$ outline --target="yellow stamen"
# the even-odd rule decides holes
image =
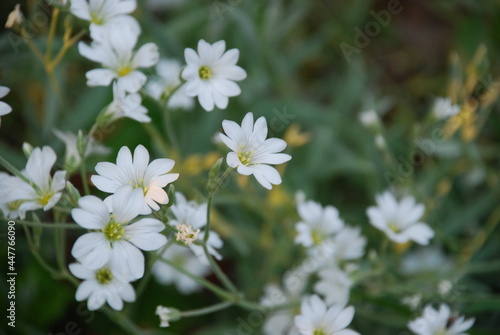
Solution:
[[[201,66],[199,69],[199,77],[203,80],[207,80],[211,78],[212,76],[212,70],[207,66]]]

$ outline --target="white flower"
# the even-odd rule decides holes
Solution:
[[[200,229],[195,230],[192,225],[188,224],[178,224],[176,227],[178,231],[176,235],[176,241],[180,241],[179,240],[183,241],[185,245],[190,245],[197,240],[199,233],[200,233]]]
[[[91,37],[94,39],[99,39],[103,37],[107,28],[113,24],[120,22],[130,25],[136,34],[140,34],[140,27],[136,20],[132,17],[125,14],[131,14],[136,8],[136,0],[71,0],[70,10],[72,14],[79,18],[90,22],[90,27]]]
[[[46,211],[52,208],[60,199],[62,195],[62,191],[65,187],[65,181],[66,171],[56,171],[52,178],[50,172],[56,160],[56,155],[52,148],[45,146],[41,149],[35,148],[28,159],[25,170],[21,173],[32,183],[29,184],[17,177],[9,178],[7,182],[10,184],[11,191],[7,196],[5,202],[9,202],[9,206],[13,214],[17,211],[22,220],[24,219],[26,211],[30,211],[42,208]]]
[[[416,204],[413,197],[406,196],[399,203],[395,198],[388,190],[384,193],[376,196],[377,207],[369,207],[366,211],[372,225],[383,232],[393,241],[397,243],[405,243],[412,240],[421,245],[427,245],[429,241],[434,235],[434,231],[426,224],[419,221],[423,215],[425,209],[422,204]]]
[[[472,326],[475,320],[472,318],[464,321],[464,316],[459,317],[452,314],[449,306],[441,303],[439,310],[434,309],[431,305],[427,305],[424,309],[422,317],[420,317],[408,323],[408,328],[416,334],[421,335],[467,335],[465,332]]]
[[[415,294],[410,296],[406,296],[401,299],[401,303],[404,305],[407,305],[411,310],[416,311],[419,306],[421,302],[422,298],[422,294],[421,293],[417,293]]]
[[[295,324],[299,330],[301,335],[360,335],[356,331],[345,329],[351,322],[354,315],[354,308],[350,306],[344,309],[342,305],[334,305],[328,308],[324,301],[320,299],[317,295],[312,295],[314,296],[304,298],[301,305],[301,314],[294,318]]]
[[[341,231],[334,235],[332,242],[335,247],[335,259],[339,262],[345,260],[352,260],[357,259],[363,256],[365,247],[367,242],[366,238],[362,236],[358,227],[345,226]]]
[[[298,331],[294,324],[293,319],[297,313],[292,309],[285,309],[283,310],[279,310],[269,313],[265,321],[263,328],[263,332],[267,335],[299,335]],[[264,287],[264,294],[260,301],[261,305],[266,306],[272,311],[276,306],[290,302],[299,296],[290,293],[287,289],[283,290],[278,286],[274,284],[269,284]]]
[[[350,289],[354,282],[350,278],[348,273],[343,271],[337,265],[331,265],[327,268],[318,272],[319,280],[314,286],[314,291],[325,297],[326,304],[335,304],[346,305],[349,299]]]
[[[192,274],[199,277],[203,277],[210,273],[210,267],[200,262],[190,249],[173,243],[162,255],[161,258],[169,260]],[[157,281],[162,284],[174,284],[179,291],[184,294],[189,294],[197,291],[202,288],[197,282],[174,269],[169,265],[160,261],[156,261],[152,269],[153,273]]]
[[[181,65],[178,61],[174,60],[161,59],[156,66],[156,71],[158,76],[148,81],[148,82],[145,88],[147,93],[155,99],[158,100],[168,99],[167,107],[171,109],[179,108],[180,109],[189,110],[193,108],[194,104],[194,99],[186,94],[186,85],[183,85],[173,92],[181,83],[180,77]]]
[[[453,105],[450,98],[436,98],[432,109],[434,116],[438,119],[445,119],[458,113],[460,109],[461,108],[457,105]]]
[[[89,310],[93,311],[99,309],[106,301],[114,310],[122,310],[123,306],[123,301],[132,302],[136,300],[135,292],[132,286],[125,280],[123,280],[115,273],[111,269],[107,264],[98,269],[90,269],[78,263],[73,263],[69,265],[70,271],[78,278],[83,279],[76,292],[76,301],[83,301],[88,299],[87,305]]]
[[[364,127],[370,127],[374,125],[378,122],[379,119],[377,114],[375,110],[371,109],[360,113],[358,116],[358,118],[361,123]]]
[[[113,121],[125,117],[144,123],[148,123],[152,120],[147,114],[148,110],[142,105],[142,99],[139,93],[128,93],[123,90],[119,88],[119,86],[116,81],[113,85],[113,100],[107,108],[105,115],[110,117],[110,120],[106,121]]]
[[[124,186],[113,195],[111,209],[100,199],[94,196],[84,196],[78,200],[79,207],[72,210],[72,216],[76,223],[83,227],[93,231],[77,238],[72,250],[72,255],[86,267],[95,270],[102,267],[109,262],[112,270],[128,280],[133,280],[142,277],[144,272],[144,257],[139,249],[149,251],[156,250],[166,243],[166,237],[160,233],[165,227],[161,221],[150,218],[144,218],[132,223],[130,222],[137,217],[143,207],[143,195],[141,189],[133,189],[129,186]]]
[[[241,127],[233,121],[225,120],[221,123],[225,134],[220,134],[221,140],[233,151],[228,153],[226,159],[227,163],[230,167],[237,168],[238,173],[245,175],[254,175],[258,182],[267,189],[271,189],[272,185],[277,185],[282,182],[281,178],[277,170],[267,164],[281,164],[290,160],[291,156],[280,152],[286,148],[286,143],[283,139],[273,138],[266,139],[268,130],[266,121],[264,117],[259,117],[254,125],[252,113],[247,113],[242,122]]]
[[[159,305],[158,305],[156,309],[155,314],[159,316],[160,320],[160,327],[164,328],[165,327],[169,327],[170,314],[171,310],[169,308]]]
[[[308,247],[319,244],[332,236],[344,227],[344,223],[339,216],[339,212],[335,207],[331,206],[322,207],[319,203],[312,201],[307,201],[298,204],[297,209],[302,220],[295,225],[298,234],[295,238],[295,243]]]
[[[14,10],[9,13],[7,20],[5,24],[5,28],[11,28],[22,23],[24,20],[24,16],[21,11],[20,8],[20,4],[16,4]]]
[[[18,195],[20,189],[25,189],[30,187],[23,180],[15,176],[12,176],[4,172],[0,172],[0,208],[3,212],[4,216],[10,219],[15,219],[20,217],[19,208],[23,201],[21,199],[23,195],[22,194]]]
[[[213,111],[214,105],[221,109],[225,109],[228,104],[228,97],[233,97],[241,94],[241,88],[233,81],[240,81],[246,78],[246,72],[240,67],[236,65],[239,57],[239,50],[233,49],[224,52],[226,47],[224,41],[219,41],[211,45],[203,40],[198,41],[198,54],[192,48],[186,48],[184,53],[187,65],[182,72],[182,78],[186,80],[186,95],[193,97],[197,96],[200,104],[206,111]]]
[[[6,115],[7,114],[11,112],[12,110],[11,106],[2,101],[0,101],[0,116]],[[10,91],[10,89],[9,88],[4,86],[0,86],[0,98],[2,98],[6,96]],[[1,117],[0,119],[0,125],[1,123]]]
[[[133,158],[129,148],[124,146],[119,151],[117,157],[116,164],[105,162],[101,162],[96,165],[95,169],[98,174],[91,177],[91,180],[96,187],[103,192],[114,193],[123,185],[131,185],[134,189],[138,188],[142,190],[142,199],[143,206],[141,214],[150,214],[152,210],[160,210],[159,204],[167,204],[169,200],[167,194],[163,188],[177,179],[179,175],[176,173],[168,173],[173,167],[175,163],[172,159],[156,159],[149,163],[149,154],[147,150],[144,146],[138,145],[134,151]]]
[[[206,225],[207,213],[207,204],[205,203],[199,204],[194,201],[188,201],[182,193],[176,191],[175,196],[175,204],[170,207],[171,210],[174,216],[169,222],[174,227],[181,224],[189,224],[196,228],[201,228]]]
[[[66,147],[65,166],[70,169],[74,169],[79,166],[81,162],[81,158],[77,146],[77,135],[70,132],[64,132],[53,128],[53,133],[62,141],[63,141]],[[98,143],[91,137],[88,141],[84,155],[85,158],[92,154],[97,154],[104,155],[109,153],[110,149]]]
[[[214,231],[210,231],[210,233],[207,242],[206,242],[208,253],[218,260],[222,260],[222,257],[217,250],[223,246],[223,242],[219,235]],[[202,245],[194,244],[190,244],[189,247],[199,259],[201,263],[205,265],[209,265],[209,262]],[[198,238],[200,241],[204,241],[205,232],[200,232]]]
[[[133,50],[137,42],[138,35],[133,26],[124,22],[120,21],[109,26],[102,38],[93,41],[90,46],[82,42],[79,43],[79,51],[81,55],[95,62],[101,63],[103,68],[91,70],[86,73],[87,81],[88,86],[109,86],[113,80],[116,78],[119,89],[132,93],[138,92],[140,88],[144,85],[147,79],[145,74],[136,70],[139,68],[145,68],[153,66],[158,62],[159,54],[157,45],[153,43],[148,43],[141,46],[135,53]]]
[[[407,275],[413,275],[428,272],[440,272],[444,274],[450,271],[453,265],[453,261],[447,256],[444,253],[441,249],[437,247],[429,246],[429,247],[418,249],[410,252],[404,255],[401,266],[402,272]]]

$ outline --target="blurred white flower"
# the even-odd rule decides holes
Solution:
[[[214,105],[221,109],[225,109],[228,104],[228,97],[233,97],[241,94],[241,88],[234,82],[244,80],[248,74],[240,67],[236,65],[239,57],[239,49],[232,49],[224,52],[226,47],[225,41],[219,41],[211,45],[204,40],[199,40],[197,52],[190,48],[186,48],[184,54],[187,65],[182,72],[182,78],[187,81],[186,86],[186,94],[192,97],[197,96],[200,104],[206,111],[213,111]]]
[[[75,222],[81,226],[92,231],[79,237],[72,248],[72,255],[87,268],[96,270],[109,263],[112,270],[127,280],[134,280],[142,277],[144,272],[144,257],[139,249],[150,251],[156,250],[166,243],[166,237],[159,233],[166,227],[160,220],[149,218],[144,218],[132,223],[130,222],[137,217],[143,207],[143,197],[142,190],[137,188],[133,190],[131,186],[124,186],[115,193],[112,199],[112,210],[100,199],[94,196],[85,196],[79,199],[78,203],[79,207],[72,210],[71,214]]]
[[[364,255],[367,239],[361,234],[361,230],[357,227],[345,226],[342,230],[333,236],[332,243],[335,247],[335,252],[334,254],[336,262],[340,262],[344,260],[352,260],[360,258]]]
[[[176,241],[180,241],[184,242],[185,245],[190,245],[197,240],[198,236],[200,232],[200,229],[195,230],[192,225],[188,224],[178,224],[176,227],[178,231],[176,235]]]
[[[263,332],[267,335],[300,335],[296,327],[295,327],[293,319],[297,313],[294,309],[283,309],[274,311],[268,314],[263,326]],[[286,285],[284,290],[277,285],[273,284],[269,284],[264,287],[264,294],[260,300],[260,304],[267,307],[272,311],[276,306],[288,303],[300,298],[300,296],[296,294],[298,292],[291,292],[287,290]]]
[[[6,218],[15,219],[20,217],[19,208],[23,201],[22,199],[18,199],[17,194],[16,194],[20,188],[27,188],[26,183],[21,179],[15,176],[12,176],[4,172],[0,172],[0,208]]]
[[[434,116],[438,119],[445,119],[458,113],[460,109],[461,108],[457,105],[453,105],[450,98],[445,98],[439,97],[441,98],[436,98],[433,107],[432,111]]]
[[[76,301],[83,301],[88,299],[87,306],[90,311],[97,310],[106,302],[115,310],[122,310],[123,306],[123,301],[131,302],[135,301],[136,297],[133,287],[125,280],[121,280],[111,269],[108,264],[98,269],[90,269],[78,263],[69,264],[69,269],[74,276],[83,280],[78,287],[76,294]]]
[[[358,116],[358,118],[361,123],[364,127],[370,127],[374,125],[378,122],[379,119],[377,114],[375,110],[371,109],[360,113]]]
[[[353,282],[350,278],[348,273],[341,270],[338,266],[334,264],[318,272],[319,279],[314,286],[314,291],[324,297],[326,302],[328,305],[337,304],[345,306],[349,300],[350,290]]]
[[[6,103],[2,101],[0,101],[0,117],[7,114],[11,112],[12,110],[11,106]],[[10,89],[9,88],[4,86],[0,86],[0,99],[6,96],[10,91]],[[0,119],[0,126],[1,124],[1,117]]]
[[[441,248],[430,246],[429,247],[418,249],[405,254],[402,260],[401,268],[402,272],[408,275],[414,275],[419,273],[432,272],[439,272],[446,273],[451,269],[453,261],[445,255]]]
[[[421,293],[417,293],[415,294],[410,296],[406,296],[401,299],[401,302],[403,305],[407,305],[411,310],[415,311],[420,305],[422,299],[422,295]]]
[[[475,320],[471,318],[464,321],[464,316],[453,315],[449,307],[445,304],[441,304],[439,310],[435,309],[430,305],[428,305],[424,308],[422,316],[408,323],[408,328],[414,333],[418,335],[467,335],[465,332],[472,326]]]
[[[20,8],[20,4],[16,4],[14,10],[9,13],[7,20],[5,24],[5,28],[12,28],[16,25],[17,25],[21,24],[24,20],[24,16],[21,11]]]
[[[372,206],[367,209],[367,214],[372,225],[383,232],[393,241],[397,243],[405,243],[412,240],[421,245],[427,245],[429,241],[434,235],[434,231],[425,223],[419,222],[424,213],[424,205],[416,203],[414,198],[409,196],[404,197],[399,203],[391,192],[387,191],[376,196],[377,207]]]
[[[170,207],[173,215],[173,218],[169,220],[170,225],[174,227],[178,225],[185,224],[189,224],[196,228],[201,228],[206,225],[207,213],[207,203],[199,204],[194,201],[188,201],[182,193],[176,191],[175,196],[175,204]]]
[[[101,39],[104,35],[109,26],[118,22],[126,24],[133,28],[133,29],[136,34],[140,34],[140,26],[134,18],[126,14],[132,13],[136,8],[136,0],[71,0],[70,11],[73,15],[79,18],[90,22],[90,27],[91,37],[94,39]]]
[[[147,43],[142,46],[134,53],[134,48],[137,42],[139,33],[130,24],[120,21],[109,26],[101,38],[92,42],[90,46],[82,42],[79,43],[79,51],[81,55],[95,62],[101,63],[103,68],[90,70],[86,74],[88,86],[108,86],[115,78],[118,85],[118,89],[131,93],[136,93],[142,88],[147,79],[145,74],[137,70],[139,68],[145,68],[153,66],[158,62],[159,54],[157,45],[153,43]]]
[[[69,168],[75,168],[79,166],[81,162],[81,158],[77,146],[77,135],[74,134],[68,131],[64,132],[57,129],[53,129],[54,135],[62,141],[63,141],[66,147],[65,160],[65,165]],[[84,155],[84,157],[88,157],[89,155],[94,154],[104,155],[109,153],[110,149],[104,146],[97,142],[91,137],[88,141]]]
[[[453,283],[451,281],[447,280],[443,280],[438,283],[438,287],[437,288],[439,293],[441,297],[444,297],[448,295],[451,291],[453,287]]]
[[[292,156],[279,152],[285,149],[287,144],[283,139],[273,138],[266,139],[268,130],[266,121],[264,117],[259,117],[254,125],[253,113],[247,113],[242,121],[241,127],[233,121],[225,120],[221,123],[225,133],[220,133],[220,138],[232,151],[227,154],[226,161],[229,166],[237,169],[238,173],[245,175],[254,175],[258,182],[267,189],[271,189],[273,185],[281,184],[282,180],[277,170],[267,164],[281,164],[290,160]]]
[[[135,189],[139,188],[142,192],[142,199],[143,207],[140,214],[150,214],[152,210],[158,211],[160,208],[158,204],[167,204],[169,200],[167,193],[162,189],[177,179],[180,174],[174,173],[168,173],[173,167],[175,163],[172,159],[156,159],[149,163],[149,154],[146,148],[139,144],[134,151],[133,158],[129,148],[124,146],[119,151],[117,157],[116,164],[105,162],[101,162],[96,165],[95,169],[98,174],[91,177],[93,184],[100,190],[107,193],[115,193],[122,185],[130,185]],[[104,200],[108,203],[113,195]]]
[[[158,305],[156,309],[155,314],[159,316],[160,320],[160,327],[162,328],[169,327],[170,315],[171,310],[169,308],[159,305]]]
[[[51,178],[51,170],[56,160],[56,155],[54,151],[51,147],[45,146],[41,149],[35,148],[28,159],[25,170],[20,172],[32,183],[29,184],[17,177],[9,178],[6,182],[10,184],[9,187],[11,190],[4,201],[9,203],[10,211],[11,216],[17,211],[22,220],[24,219],[26,211],[30,211],[42,208],[46,211],[52,208],[60,199],[62,195],[62,191],[65,187],[65,182],[66,171],[56,171]]]
[[[330,238],[344,227],[344,222],[339,216],[339,212],[335,207],[331,206],[322,207],[319,203],[310,200],[305,202],[299,203],[297,207],[301,220],[295,226],[298,234],[295,238],[295,243],[303,245],[305,247],[310,247],[317,245]]]
[[[219,235],[214,231],[210,231],[208,239],[206,243],[207,247],[208,253],[218,260],[222,260],[222,256],[217,250],[223,246],[223,242]],[[203,265],[209,265],[209,261],[205,253],[202,245],[194,244],[190,244],[189,247],[194,253]],[[205,230],[204,232],[199,233],[198,237],[200,241],[203,241],[205,234]]]
[[[323,300],[316,295],[311,295],[313,296],[303,298],[301,306],[301,315],[295,316],[294,321],[297,328],[298,328],[301,335],[360,335],[356,332],[345,328],[350,324],[354,316],[354,308],[350,306],[344,309],[344,305],[335,305],[328,307]]]
[[[199,277],[204,277],[210,273],[210,267],[201,263],[199,259],[193,253],[190,249],[173,243],[162,255],[161,258],[169,260],[192,274]],[[174,284],[179,291],[184,294],[189,294],[197,291],[202,288],[197,282],[174,269],[169,265],[160,261],[156,261],[152,269],[153,274],[158,282],[165,285],[170,284]]]
[[[191,110],[194,105],[194,99],[186,94],[186,85],[182,85],[181,87],[177,88],[181,83],[180,76],[181,64],[176,60],[161,59],[156,66],[157,76],[149,80],[145,88],[146,91],[150,96],[159,101],[164,99],[168,99],[167,107],[171,109],[175,109],[177,108],[187,110]]]
[[[148,123],[152,120],[147,114],[148,110],[142,105],[142,99],[139,93],[128,93],[120,89],[116,81],[113,85],[113,100],[106,110],[105,115],[110,117],[110,121],[115,120],[123,117],[127,117],[142,123]]]

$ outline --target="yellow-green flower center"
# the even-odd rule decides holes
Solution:
[[[91,22],[97,25],[102,25],[104,22],[103,18],[98,14],[100,13],[93,12],[91,13],[90,14],[91,18]]]
[[[107,268],[102,268],[96,271],[96,279],[99,283],[104,285],[108,284],[112,281],[113,277],[113,275],[111,271]]]
[[[211,78],[212,76],[212,71],[208,66],[204,65],[199,68],[199,77],[203,80],[207,80]]]
[[[10,211],[14,211],[19,209],[20,206],[23,202],[23,200],[14,200],[16,201],[9,202],[7,205],[7,206]]]
[[[395,233],[397,233],[401,231],[401,230],[400,226],[393,222],[389,222],[388,227],[389,229]]]
[[[54,194],[51,192],[43,194],[39,197],[39,201],[42,206],[46,206],[50,200],[53,196]]]
[[[311,235],[313,242],[313,244],[317,245],[321,243],[323,239],[323,234],[319,231],[315,229],[316,230],[312,230]]]
[[[108,223],[102,230],[102,232],[107,240],[114,242],[119,240],[123,238],[125,229],[124,228],[121,224],[116,222],[112,219],[108,222]]]
[[[120,77],[128,75],[128,74],[134,70],[131,66],[127,65],[118,69],[117,73]]]
[[[252,150],[241,150],[237,153],[239,161],[246,166],[250,165],[252,157],[254,153],[254,151]]]
[[[313,335],[327,335],[325,331],[321,329],[315,329]]]
[[[135,182],[131,180],[129,183],[131,186],[132,184],[133,189],[140,188],[143,190],[143,193],[145,197],[148,191],[148,187],[144,185],[144,180],[142,179],[138,180],[140,181]]]

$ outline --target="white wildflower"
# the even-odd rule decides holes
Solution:
[[[144,257],[139,249],[149,251],[156,250],[166,243],[166,237],[160,233],[165,227],[163,223],[157,219],[145,218],[132,222],[136,218],[143,208],[143,194],[141,189],[134,189],[130,186],[123,186],[113,196],[111,209],[100,199],[94,196],[85,196],[79,199],[78,203],[79,207],[72,210],[71,214],[77,224],[92,231],[79,237],[73,246],[72,255],[86,267],[95,270],[100,268],[109,262],[112,270],[128,280],[134,280],[142,277],[144,272]]]
[[[173,167],[175,163],[172,159],[156,159],[149,163],[149,154],[147,150],[144,146],[138,145],[134,151],[133,158],[129,148],[124,146],[119,151],[117,157],[116,164],[105,162],[101,162],[96,165],[95,169],[98,174],[91,177],[92,182],[99,190],[109,193],[115,193],[118,189],[124,185],[131,185],[134,189],[138,188],[142,190],[142,199],[143,206],[141,214],[150,214],[152,209],[156,211],[160,209],[159,204],[167,204],[169,200],[167,194],[163,188],[177,179],[179,175],[176,173],[168,173]]]
[[[136,300],[135,292],[131,284],[112,271],[108,263],[99,269],[90,269],[78,263],[71,263],[69,268],[73,275],[85,281],[80,283],[76,292],[76,301],[83,301],[88,299],[87,306],[90,311],[97,310],[106,302],[115,310],[122,310],[123,306],[123,301],[132,302]]]
[[[258,182],[267,189],[271,189],[273,185],[279,185],[282,181],[280,176],[277,170],[268,164],[281,164],[290,160],[292,156],[279,152],[286,148],[286,143],[283,139],[273,138],[266,139],[268,130],[266,121],[264,117],[259,117],[254,125],[253,113],[247,113],[242,122],[241,126],[232,121],[224,120],[222,126],[225,134],[220,133],[220,138],[232,151],[228,153],[226,159],[227,163],[230,167],[237,168],[238,173],[245,175],[254,175]]]
[[[419,222],[424,213],[425,207],[421,204],[416,204],[415,199],[409,196],[404,197],[399,203],[391,192],[387,191],[384,193],[376,196],[377,207],[368,207],[367,212],[371,224],[378,229],[382,231],[393,241],[397,243],[405,243],[412,240],[421,245],[427,245],[429,241],[434,235],[434,231],[425,223]]]
[[[226,47],[225,41],[218,41],[212,45],[201,39],[198,43],[198,53],[190,48],[186,48],[184,53],[187,65],[182,72],[182,78],[186,80],[186,95],[193,97],[197,96],[200,104],[206,111],[212,111],[216,105],[219,109],[225,109],[228,104],[228,98],[236,96],[241,93],[241,88],[234,82],[246,79],[246,72],[240,67],[236,65],[239,57],[239,50],[233,49],[224,52]]]
[[[408,328],[414,333],[418,335],[468,335],[465,333],[474,323],[474,318],[471,318],[464,321],[464,316],[460,316],[452,314],[450,308],[445,304],[441,304],[439,310],[435,309],[430,305],[428,305],[424,308],[422,316],[408,323]]]

